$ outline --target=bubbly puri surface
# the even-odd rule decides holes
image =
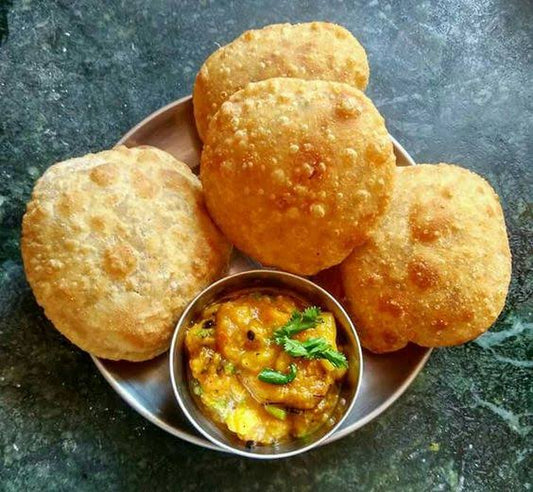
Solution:
[[[263,263],[298,274],[309,275],[341,262],[357,244],[364,242],[387,208],[392,191],[395,174],[395,158],[392,144],[383,119],[371,101],[360,91],[348,85],[332,82],[279,78],[248,85],[224,103],[214,119],[201,158],[201,177],[210,214],[230,241],[247,254]]]
[[[375,352],[387,352],[402,348],[410,341],[428,347],[454,345],[474,339],[490,327],[503,309],[511,276],[511,257],[504,219],[498,197],[488,182],[474,173],[457,166],[445,164],[423,165],[399,168],[396,185],[390,208],[379,227],[365,244],[356,248],[341,266],[343,281],[350,310],[363,346]]]
[[[369,76],[369,67],[365,50],[349,31],[340,26],[325,22],[313,22],[298,24],[279,24],[267,26],[261,29],[247,31],[230,43],[214,52],[204,63],[196,78],[193,95],[195,119],[200,137],[205,140],[210,122],[220,107],[230,96],[250,83],[277,77],[329,80],[346,83],[362,90],[366,88]]]
[[[178,161],[169,154],[153,147],[128,148],[121,146],[113,149],[58,163],[49,168],[36,184],[23,221],[22,252],[26,274],[38,302],[57,329],[79,347],[97,356],[110,359],[143,360],[151,358],[167,349],[174,326],[185,305],[200,291],[224,272],[229,260],[230,246],[210,219],[204,205],[201,184],[186,164]]]

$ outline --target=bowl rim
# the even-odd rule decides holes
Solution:
[[[287,272],[268,268],[247,270],[226,276],[210,284],[195,296],[187,305],[177,322],[173,333],[169,353],[169,368],[172,390],[180,409],[195,429],[211,442],[223,450],[245,457],[265,460],[285,458],[306,452],[317,447],[334,434],[352,410],[361,390],[364,367],[363,362],[362,347],[353,322],[343,306],[335,297],[322,287],[307,278]],[[187,318],[189,313],[195,306],[199,299],[209,291],[237,277],[252,277],[259,274],[263,275],[267,273],[276,276],[294,279],[303,282],[333,303],[344,317],[356,343],[354,350],[358,358],[358,371],[355,391],[350,403],[345,409],[338,421],[323,435],[311,443],[302,446],[290,451],[275,453],[255,453],[251,451],[245,451],[220,441],[207,432],[197,420],[188,410],[187,406],[181,397],[177,382],[178,377],[174,368],[179,332],[184,329],[184,322]],[[186,375],[182,373],[182,377]]]

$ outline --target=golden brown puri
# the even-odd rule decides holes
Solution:
[[[122,147],[61,162],[50,167],[36,184],[23,221],[22,252],[26,274],[38,302],[58,330],[82,349],[104,358],[138,361],[152,358],[167,349],[174,326],[186,303],[199,291],[224,272],[229,260],[230,247],[206,213],[200,183],[187,166],[170,155],[153,147],[128,148]]]
[[[323,22],[314,22],[294,25],[288,24],[271,25],[258,30],[247,31],[229,44],[219,49],[208,58],[197,75],[193,96],[195,118],[200,137],[205,140],[209,123],[224,101],[237,91],[243,88],[249,83],[276,77],[287,77],[329,80],[347,83],[362,90],[366,88],[369,76],[369,68],[365,50],[349,31],[339,25]]]
[[[496,319],[504,306],[511,275],[511,257],[503,214],[498,197],[489,184],[481,177],[463,168],[449,164],[425,165],[397,168],[396,186],[389,210],[379,227],[364,245],[355,249],[341,266],[343,281],[351,312],[357,327],[363,346],[375,352],[386,352],[400,349],[410,341],[425,346],[444,346],[460,344],[473,339],[488,329]]]
[[[310,275],[342,261],[356,245],[362,243],[386,209],[392,191],[395,165],[393,148],[382,118],[370,100],[360,91],[346,84],[285,78],[278,78],[250,84],[224,103],[212,122],[201,160],[201,175],[208,208],[215,221],[226,235],[238,248],[266,265],[274,266],[299,274]]]

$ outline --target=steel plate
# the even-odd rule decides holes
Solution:
[[[93,357],[96,366],[115,391],[132,407],[147,419],[166,431],[186,441],[208,448],[220,450],[197,433],[180,411],[172,391],[169,373],[168,353],[166,353],[153,360],[141,363],[115,362]],[[334,441],[354,431],[374,419],[400,397],[421,370],[430,356],[431,350],[411,344],[404,349],[390,354],[378,355],[363,351],[364,371],[360,393],[352,411],[343,424],[325,443]],[[172,103],[153,113],[129,131],[118,143],[129,146],[152,145],[170,153],[193,168],[198,167],[201,143],[196,132],[192,107],[192,98],[188,96]],[[231,273],[259,266],[248,258],[236,252],[231,263]],[[398,165],[415,165],[414,161],[395,139],[391,137],[393,142]]]

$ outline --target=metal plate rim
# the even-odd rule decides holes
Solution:
[[[202,437],[193,435],[169,425],[158,418],[154,414],[147,411],[143,406],[118,384],[105,368],[99,358],[91,354],[89,354],[97,368],[104,378],[121,398],[132,408],[149,421],[165,431],[183,440],[196,445],[218,451],[227,452],[211,443]]]
[[[412,383],[426,364],[433,350],[432,348],[428,348],[427,353],[423,356],[410,375],[384,403],[377,407],[365,417],[345,429],[339,430],[330,437],[324,442],[321,445],[327,444],[338,440],[359,429],[387,410],[390,406],[398,400]]]

